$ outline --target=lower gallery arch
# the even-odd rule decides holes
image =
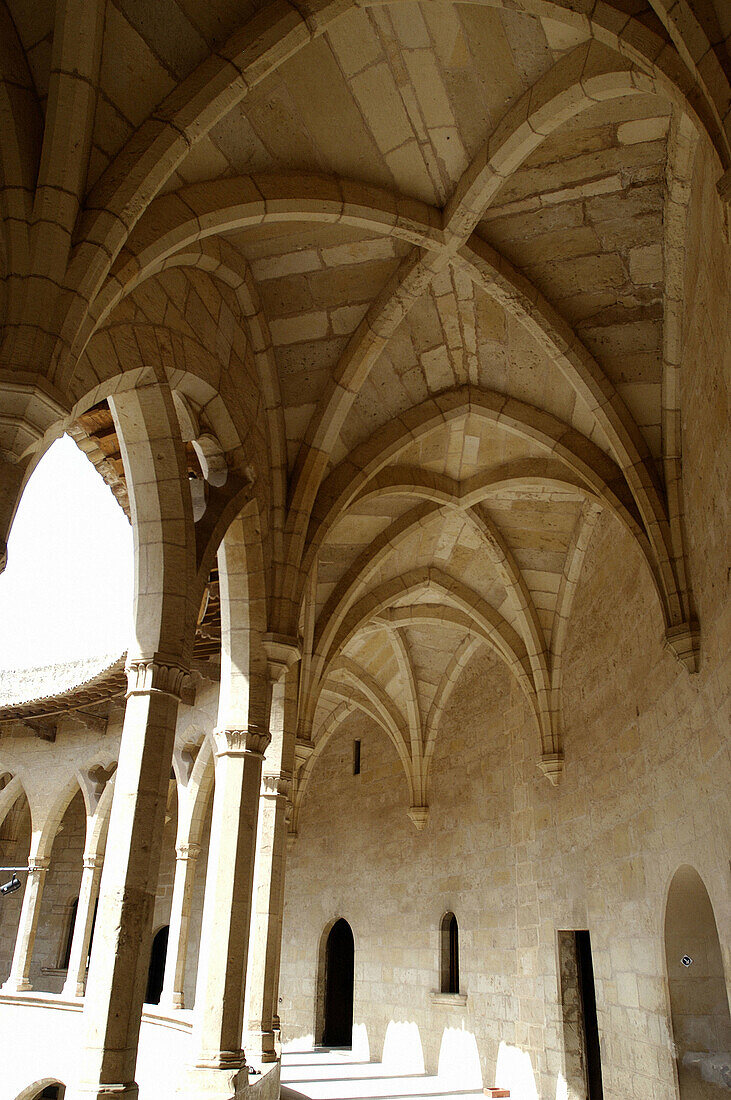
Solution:
[[[318,957],[317,995],[315,1037],[317,1044],[328,1047],[352,1047],[354,984],[354,937],[349,923],[343,918],[338,918],[327,926],[322,935]]]
[[[28,800],[19,782],[13,780],[16,797],[0,822],[0,865],[22,867],[27,865],[31,841],[31,816]],[[27,876],[21,874],[22,888],[4,896],[0,908],[0,956],[2,963],[0,970],[0,983],[7,979],[14,951]],[[2,876],[0,882],[4,883],[10,879],[10,875],[1,872]]]
[[[26,1088],[17,1096],[16,1100],[63,1100],[65,1093],[65,1085],[59,1081],[52,1079],[46,1078],[38,1080]]]
[[[150,957],[145,1003],[155,1005],[159,1004],[163,985],[168,944],[169,926],[164,924],[153,936]]]
[[[728,1097],[731,1086],[731,1020],[721,946],[711,900],[699,873],[691,865],[681,865],[674,875],[669,888],[665,917],[664,936],[674,1049],[680,1096],[680,1100],[720,1100]]]

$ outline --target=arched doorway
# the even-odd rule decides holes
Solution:
[[[158,930],[153,939],[148,975],[147,989],[145,999],[145,1004],[159,1004],[163,986],[168,940],[169,926],[164,926]]]
[[[352,1047],[354,968],[354,941],[352,931],[347,921],[341,918],[335,922],[327,938],[325,965],[325,983],[323,1045],[331,1047]]]
[[[711,901],[700,875],[690,865],[683,865],[675,873],[669,889],[665,919],[665,949],[678,1077],[681,1100],[729,1100],[728,1065],[731,1048],[731,1020],[720,943]]]

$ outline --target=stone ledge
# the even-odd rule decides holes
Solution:
[[[467,1005],[467,994],[453,993],[448,993],[436,991],[432,991],[430,997],[432,1005],[441,1005],[455,1007],[463,1007]]]

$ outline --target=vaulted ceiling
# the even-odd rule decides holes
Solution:
[[[11,99],[33,102],[38,134],[26,133],[30,163],[41,162],[40,133],[65,114],[88,152],[63,285],[84,304],[65,310],[49,374],[93,437],[88,411],[112,391],[115,378],[159,359],[179,396],[185,442],[213,437],[228,458],[242,446],[263,494],[274,597],[271,629],[302,635],[305,651],[301,738],[317,744],[355,707],[372,717],[397,744],[417,808],[426,804],[429,761],[442,707],[477,646],[489,645],[514,671],[536,719],[543,768],[553,779],[561,768],[560,693],[563,646],[586,547],[599,512],[609,512],[637,542],[670,632],[691,630],[692,602],[683,568],[679,521],[670,504],[677,487],[677,304],[683,288],[684,217],[695,172],[718,178],[728,166],[728,8],[722,4],[540,2],[325,4],[303,10],[230,0],[87,3],[91,55],[69,39],[74,7],[6,0],[7,55],[16,41]],[[72,96],[62,75],[76,54],[86,58],[94,91],[93,104]],[[12,274],[12,246],[5,244],[6,273]]]

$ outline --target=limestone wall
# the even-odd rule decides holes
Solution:
[[[606,1098],[676,1096],[663,929],[668,884],[680,863],[696,867],[709,891],[730,976],[731,894],[728,874],[730,757],[728,564],[724,549],[728,531],[727,390],[729,371],[728,251],[712,162],[700,146],[689,218],[684,360],[682,370],[684,481],[691,574],[702,632],[701,671],[691,677],[663,646],[662,618],[649,572],[625,530],[606,513],[596,526],[577,592],[565,659],[563,705],[565,773],[556,789],[536,769],[539,741],[521,694],[501,665],[483,651],[473,659],[445,710],[433,771],[428,825],[418,834],[405,815],[409,800],[397,756],[384,736],[356,717],[343,724],[315,767],[301,812],[298,838],[289,857],[280,1007],[286,1041],[296,1042],[314,1034],[319,950],[323,930],[339,915],[351,922],[356,948],[354,1043],[361,1052],[388,1060],[396,1051],[432,1071],[450,1063],[467,1077],[477,1050],[484,1084],[505,1084],[522,1100],[568,1097],[557,954],[558,930],[590,929]],[[459,919],[461,984],[466,1006],[432,1003],[439,976],[439,923],[448,908]],[[352,776],[352,740],[362,738],[363,774]]]

